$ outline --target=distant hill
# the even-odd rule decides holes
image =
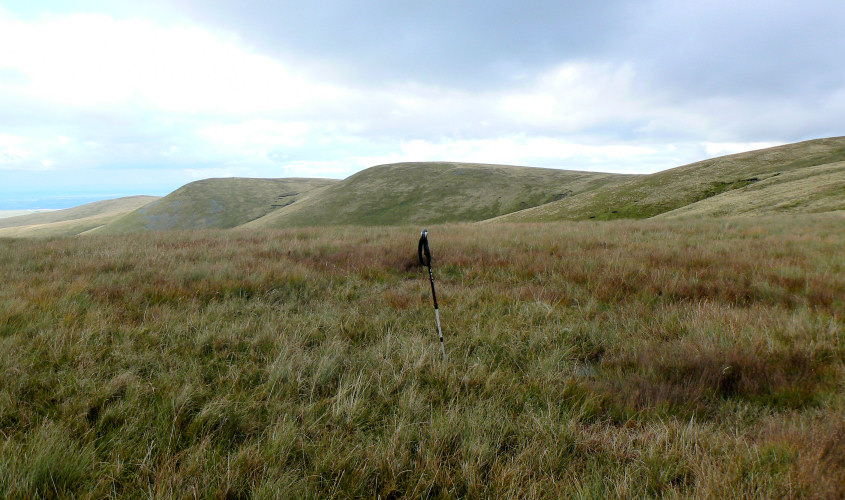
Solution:
[[[803,142],[705,160],[649,175],[621,175],[502,165],[438,162],[386,164],[369,168],[342,180],[289,178],[279,179],[224,178],[195,181],[162,198],[138,196],[87,204],[75,208],[0,219],[0,237],[61,236],[89,233],[117,233],[139,231],[247,228],[245,229],[340,225],[423,225],[452,222],[521,222],[590,219],[603,220],[625,218],[723,216],[845,211],[845,136]]]
[[[156,201],[138,209],[98,229],[96,233],[112,233],[154,230],[187,230],[213,228],[224,229],[236,227],[263,216],[281,207],[294,203],[313,191],[327,187],[339,181],[324,179],[308,179],[296,178],[274,179],[234,178],[216,178],[193,182]]]
[[[357,225],[423,224],[463,221],[478,221],[625,181],[629,176],[614,174],[582,172],[526,167],[463,163],[430,162],[392,164],[372,167],[252,222],[244,227],[284,227],[352,224]]]
[[[0,219],[0,237],[36,237],[69,236],[83,233],[102,226],[134,210],[144,206],[159,199],[159,197],[147,196],[132,196],[95,202],[67,209],[42,212],[19,216]]]
[[[648,175],[633,177],[621,183],[606,186],[557,201],[501,217],[500,221],[546,221],[568,219],[590,219],[645,218],[660,215],[732,215],[766,213],[827,211],[845,208],[845,184],[841,162],[845,160],[845,136],[802,142],[711,159]]]

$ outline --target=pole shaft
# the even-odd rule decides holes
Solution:
[[[443,337],[441,328],[440,324],[439,311],[436,307],[435,310],[435,314],[437,327],[439,338],[443,360],[446,361],[446,356]]]
[[[428,268],[429,274],[431,287],[434,306],[437,330],[439,338],[443,360],[446,361],[446,356],[443,336],[441,327],[440,323],[439,312],[435,289],[432,269],[429,262]]]
[[[435,310],[438,309],[438,305],[436,295],[434,284],[434,280],[431,266],[429,263],[428,270],[429,274],[433,300]]]

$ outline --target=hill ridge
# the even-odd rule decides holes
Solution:
[[[845,137],[828,137],[707,159],[647,175],[628,175],[496,164],[445,161],[384,163],[367,168],[342,180],[298,178],[212,178],[190,182],[164,197],[129,197],[84,205],[70,209],[0,219],[0,237],[53,236],[158,230],[243,229],[344,225],[372,226],[405,224],[426,225],[454,222],[538,222],[559,220],[751,215],[845,211]]]
[[[620,184],[500,217],[498,221],[541,221],[590,219],[647,218],[674,211],[724,193],[739,190],[744,193],[754,193],[748,186],[792,172],[811,172],[805,169],[836,163],[845,160],[845,136],[811,140],[707,159],[651,174],[632,178]],[[818,207],[821,211],[837,209],[845,199],[845,195],[839,188],[845,180],[838,174],[815,180],[819,187],[826,181],[834,184],[827,202]],[[759,213],[779,213],[778,204],[773,204],[769,210]],[[800,193],[791,194],[782,188],[779,193],[792,199]],[[776,184],[791,177],[786,176],[768,184]],[[800,192],[805,193],[809,188],[805,185]],[[749,197],[748,203],[755,202]]]
[[[247,227],[285,227],[319,225],[365,225],[426,224],[449,222],[475,222],[530,206],[536,206],[573,192],[581,192],[626,179],[625,175],[506,165],[439,161],[441,162],[402,162],[377,165],[356,173],[322,191],[276,211],[247,225]]]
[[[113,233],[160,230],[229,229],[245,224],[275,210],[280,196],[284,195],[293,202],[301,196],[315,189],[327,186],[337,181],[328,179],[290,178],[256,178],[230,177],[197,180],[187,184],[155,202],[131,212],[99,229],[94,233]]]

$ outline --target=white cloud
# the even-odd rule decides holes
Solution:
[[[477,162],[490,162],[491,157],[501,163],[519,164],[526,161],[530,164],[544,164],[555,163],[561,166],[574,159],[589,162],[606,167],[608,163],[639,156],[648,156],[656,151],[651,148],[639,146],[617,145],[604,145],[600,146],[577,144],[558,139],[543,137],[518,137],[457,141],[438,143],[418,140],[407,142],[401,145],[402,156],[422,160],[447,160]]]
[[[205,112],[243,115],[305,109],[318,103],[323,104],[343,97],[345,91],[339,87],[318,82],[274,59],[249,51],[234,38],[218,36],[191,26],[165,28],[142,20],[117,20],[104,15],[78,14],[56,20],[30,23],[0,17],[0,59],[0,67],[18,71],[22,76],[4,88],[4,92],[18,92],[30,98],[76,107],[149,106],[162,111],[190,113]]]
[[[243,177],[260,177],[260,171],[253,168],[245,167],[227,167],[225,168],[186,169],[181,171],[182,176],[192,181],[210,178]]]
[[[7,134],[0,133],[0,169],[5,165],[16,164],[33,155],[26,144],[28,141],[23,137]]]
[[[239,147],[250,146],[270,147],[302,145],[312,128],[307,122],[282,122],[264,119],[256,119],[233,124],[218,124],[205,127],[199,130],[199,134],[211,142],[222,145]]]
[[[638,59],[565,61],[499,84],[478,86],[476,90],[437,83],[437,78],[421,82],[338,81],[339,72],[315,73],[295,60],[258,53],[235,36],[190,25],[163,25],[141,19],[120,19],[98,14],[80,14],[23,22],[0,9],[0,168],[4,171],[101,171],[109,168],[128,179],[144,178],[139,172],[155,169],[163,190],[177,188],[174,182],[213,176],[290,176],[343,177],[378,163],[436,160],[527,165],[598,171],[651,172],[714,156],[776,145],[759,140],[781,137],[742,132],[760,127],[783,128],[789,122],[802,131],[825,116],[833,129],[845,103],[844,92],[830,94],[824,104],[826,112],[797,103],[772,106],[770,101],[746,99],[728,94],[705,95],[687,99],[680,95],[667,95],[641,74],[651,70]]]
[[[575,62],[562,64],[541,75],[529,86],[519,92],[506,92],[499,100],[499,107],[502,113],[517,122],[531,126],[554,126],[569,131],[574,131],[612,119],[631,119],[643,111],[631,88],[635,73],[632,64],[619,64]]]
[[[784,144],[777,142],[704,142],[703,145],[706,152],[709,157],[714,157],[727,155],[749,151],[768,148],[778,146]]]

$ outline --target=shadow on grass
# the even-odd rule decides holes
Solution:
[[[778,410],[800,409],[813,406],[825,392],[833,388],[837,376],[832,357],[821,354],[812,355],[803,352],[773,353],[760,353],[749,350],[726,351],[722,350],[696,351],[689,348],[678,348],[659,351],[652,347],[633,353],[603,360],[598,371],[598,377],[588,382],[589,388],[604,396],[611,406],[624,411],[639,411],[668,406],[672,410],[707,417],[717,417],[724,402],[741,400]]]

